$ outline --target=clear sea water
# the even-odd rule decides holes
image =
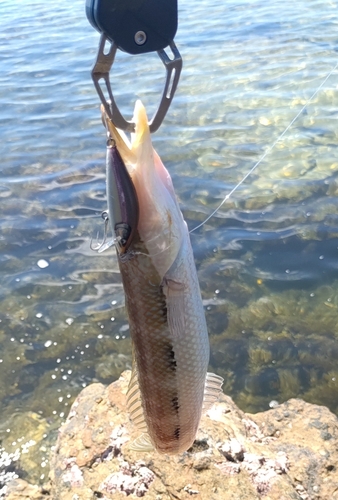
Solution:
[[[28,478],[43,478],[47,449],[41,445],[64,419],[76,394],[92,381],[110,382],[131,364],[131,351],[122,289],[114,249],[99,255],[90,250],[91,239],[104,229],[100,215],[105,205],[105,136],[100,117],[99,101],[90,77],[100,37],[85,19],[84,0],[45,2],[38,0],[2,0],[0,4],[0,385],[0,443],[10,452],[22,438],[35,440],[37,447],[21,465]],[[337,74],[336,70],[281,140],[210,221],[191,235],[210,332],[212,369],[225,377],[224,389],[246,411],[266,410],[272,401],[281,402],[294,396],[338,410],[338,225]],[[334,0],[205,1],[180,1],[178,33],[175,40],[185,62],[178,92],[161,128],[153,137],[154,144],[171,174],[183,213],[191,229],[204,220],[278,138],[337,62],[337,4]],[[165,72],[157,55],[131,56],[119,52],[112,75],[114,93],[123,112],[129,119],[136,98],[141,98],[151,113],[157,107]]]

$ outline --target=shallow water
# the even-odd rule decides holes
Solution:
[[[123,305],[123,293],[113,248],[100,256],[90,250],[90,239],[103,229],[100,214],[105,208],[105,137],[99,113],[99,102],[89,75],[100,38],[86,20],[83,0],[57,2],[53,7],[40,0],[3,0],[0,5],[0,123],[1,143],[0,192],[1,204],[0,263],[1,286],[0,295],[0,442],[10,453],[23,438],[40,443],[20,465],[30,479],[44,478],[47,444],[66,415],[73,399],[84,386],[96,380],[107,383],[117,378],[131,361],[128,327]],[[337,119],[337,76],[335,72],[280,142],[210,221],[191,234],[211,338],[211,369],[225,377],[225,389],[245,411],[266,410],[271,401],[297,397],[328,406],[338,414],[337,324],[338,314]],[[186,1],[180,8],[177,43],[185,64],[177,95],[162,127],[154,136],[154,144],[170,172],[189,228],[199,224],[270,147],[336,64],[337,3],[317,0],[257,2]],[[136,96],[142,99],[150,111],[156,108],[164,78],[162,63],[154,54],[135,58],[119,52],[113,71],[114,94],[125,115],[130,117]]]

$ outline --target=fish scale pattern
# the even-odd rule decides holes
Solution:
[[[180,305],[174,312],[184,317],[177,323],[185,329],[174,332],[168,319],[168,309],[170,305],[162,286],[163,278],[159,276],[148,255],[145,246],[139,241],[133,245],[134,255],[126,261],[120,261],[120,267],[125,293],[131,333],[136,374],[140,390],[140,402],[151,441],[159,452],[171,454],[178,453],[190,447],[195,437],[202,411],[205,382],[209,353],[209,347],[206,324],[188,232],[186,232],[186,241],[174,264],[167,275],[171,280],[185,284],[180,297]]]
[[[177,364],[177,378],[180,382],[179,387],[180,398],[183,403],[180,409],[182,435],[186,437],[185,449],[189,440],[193,442],[200,420],[202,409],[206,376],[209,358],[209,345],[207,328],[194,259],[188,232],[186,231],[185,238],[180,252],[172,270],[173,279],[180,279],[185,286],[181,313],[184,318],[184,330],[174,337],[174,342]]]

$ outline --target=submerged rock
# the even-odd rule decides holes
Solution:
[[[15,479],[7,487],[5,496],[6,500],[50,500],[49,491],[50,490],[36,485],[32,485],[21,479]]]
[[[227,395],[222,394],[219,400],[202,420],[196,441],[191,449],[181,455],[171,456],[161,455],[155,452],[139,453],[130,450],[130,442],[139,434],[130,423],[125,404],[125,396],[131,372],[124,372],[119,380],[107,386],[98,383],[90,385],[81,392],[74,403],[66,421],[60,429],[56,446],[51,455],[50,485],[41,489],[17,479],[8,484],[7,498],[14,500],[30,498],[54,500],[93,500],[97,498],[114,500],[144,497],[150,500],[188,499],[192,497],[198,500],[275,500],[338,500],[338,419],[327,408],[310,404],[294,398],[279,406],[277,401],[271,401],[271,410],[253,415],[242,412]]]

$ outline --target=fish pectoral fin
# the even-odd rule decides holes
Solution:
[[[207,412],[218,399],[220,394],[222,391],[222,387],[224,380],[223,378],[215,374],[208,372],[206,376],[204,395],[203,404],[203,415]]]
[[[175,280],[165,277],[162,284],[163,292],[166,297],[167,315],[167,319],[170,331],[174,337],[178,338],[184,334],[186,325],[185,322],[185,292],[186,288],[185,284]]]
[[[138,381],[138,376],[135,367],[135,363],[133,363],[133,368],[131,377],[127,393],[127,406],[129,413],[131,419],[133,423],[140,431],[145,432],[147,431],[147,426],[145,421],[143,409],[142,405],[141,394]]]
[[[149,452],[154,451],[154,447],[150,439],[150,436],[146,433],[144,433],[134,440],[130,446],[130,449],[134,451],[141,452]]]

